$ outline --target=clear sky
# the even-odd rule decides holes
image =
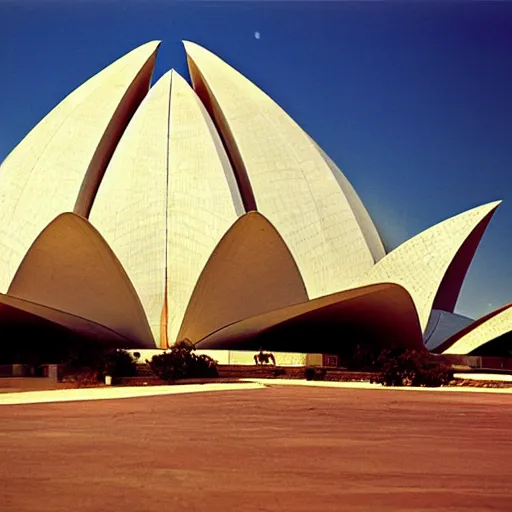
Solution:
[[[149,40],[160,39],[162,43],[154,80],[172,67],[188,78],[181,40],[187,39],[205,46],[242,72],[278,102],[326,151],[350,179],[374,219],[389,250],[433,224],[465,210],[496,199],[504,200],[487,230],[465,282],[457,308],[460,313],[476,317],[512,300],[512,95],[512,2],[297,2],[259,1],[217,2],[133,0],[62,1],[28,0],[0,0],[0,162],[44,115],[77,86],[124,53]]]

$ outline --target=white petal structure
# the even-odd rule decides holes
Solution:
[[[72,213],[65,213],[60,215],[45,228],[32,245],[23,260],[9,288],[8,295],[11,299],[18,299],[26,302],[25,306],[20,303],[12,305],[22,307],[29,305],[44,305],[51,313],[50,317],[45,317],[43,308],[24,309],[49,319],[58,312],[62,313],[61,317],[67,319],[66,326],[73,328],[74,323],[69,315],[78,320],[78,326],[86,322],[102,326],[115,333],[114,337],[121,336],[140,347],[154,348],[154,342],[139,299],[125,272],[104,240],[88,221],[82,217]]]
[[[354,348],[364,339],[368,346],[384,348],[394,348],[398,347],[419,350],[424,348],[416,310],[409,294],[399,285],[384,283],[348,290],[327,296],[277,309],[234,322],[212,333],[197,344],[198,348],[205,349],[211,348],[256,350],[263,346],[272,351],[289,350],[291,339],[296,350],[307,352],[343,354],[348,347]]]
[[[223,137],[235,169],[246,209],[256,209],[272,223],[286,242],[299,267],[310,299],[346,289],[357,276],[371,268],[375,261],[352,207],[331,169],[316,146],[302,129],[270,98],[241,74],[213,54],[196,44],[185,42],[190,72],[195,89],[214,119]]]
[[[328,165],[331,170],[349,203],[356,218],[375,262],[377,262],[385,256],[386,252],[384,246],[376,228],[367,210],[351,184],[344,174],[326,153],[315,143],[315,145]]]
[[[353,283],[354,287],[387,282],[401,285],[409,292],[416,306],[422,330],[426,329],[430,313],[437,297],[449,296],[451,298],[458,295],[464,277],[484,230],[501,201],[496,201],[470,210],[437,224],[405,242],[382,259],[368,272]]]
[[[308,301],[306,290],[296,264],[292,257],[288,248],[273,226],[258,212],[252,211],[240,217],[220,241],[203,269],[188,305],[179,334],[179,340],[187,339],[194,343],[224,327],[242,320],[288,306]]]
[[[447,354],[467,355],[489,342],[499,337],[512,331],[512,304],[509,304],[479,319],[449,339],[439,348],[442,353]]]
[[[150,42],[138,48],[121,58],[86,82],[68,96],[41,121],[18,145],[0,166],[0,291],[5,291],[25,254],[40,232],[59,214],[68,211],[73,211],[83,216],[87,215],[107,164],[123,131],[138,105],[148,91],[159,42]]]
[[[153,87],[137,111],[122,138],[106,172],[91,212],[90,219],[113,249],[131,280],[141,300],[154,336],[160,346],[175,342],[191,294],[203,268],[218,242],[230,227],[244,211],[233,172],[221,141],[207,112],[194,92],[182,77],[172,70],[162,77]]]
[[[348,353],[362,341],[376,347],[399,346],[425,350],[423,334],[433,309],[452,313],[467,271],[485,229],[500,202],[482,205],[431,227],[387,254],[371,217],[345,175],[308,134],[259,88],[215,55],[193,43],[184,43],[194,89],[173,70],[165,74],[149,90],[159,42],[150,42],[132,51],[77,88],[46,116],[11,153],[0,167],[0,325],[22,326],[28,324],[66,337],[70,332],[110,346],[166,348],[184,337],[205,347],[253,350],[266,344],[276,350],[330,353],[342,349]],[[463,355],[512,330],[512,305],[508,305],[464,328],[435,350]]]

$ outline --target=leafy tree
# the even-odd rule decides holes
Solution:
[[[122,377],[128,377],[136,375],[136,362],[129,352],[121,349],[106,349],[103,347],[94,345],[82,346],[73,351],[70,355],[66,363],[66,373],[74,375],[87,375],[92,376],[98,381],[103,380],[106,375],[111,375],[114,379]]]
[[[426,351],[419,351],[399,349],[393,350],[386,350],[381,353],[374,364],[374,368],[379,372],[379,376],[375,381],[387,386],[414,386],[437,387],[448,384],[452,378],[453,374],[450,364],[443,358],[430,353]]]
[[[124,350],[119,349],[117,350],[111,350],[105,353],[98,369],[100,374],[104,375],[109,375],[115,378],[120,377],[130,377],[136,375],[136,362],[134,357],[128,352]]]
[[[160,355],[154,356],[149,363],[152,372],[161,379],[167,381],[190,378],[202,378],[217,377],[218,373],[216,363],[211,357],[204,355],[197,355],[194,351],[193,345],[185,341],[179,342],[168,351]]]

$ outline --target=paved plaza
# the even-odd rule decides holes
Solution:
[[[510,511],[512,507],[512,414],[510,394],[488,393],[447,393],[275,385],[253,389],[152,396],[133,398],[1,406],[0,432],[0,499],[6,510],[47,512],[72,511],[230,511],[388,511]]]

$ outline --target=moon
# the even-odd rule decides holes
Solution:
[[[255,39],[259,40],[261,36],[260,32],[259,31],[255,31],[254,34]]]

